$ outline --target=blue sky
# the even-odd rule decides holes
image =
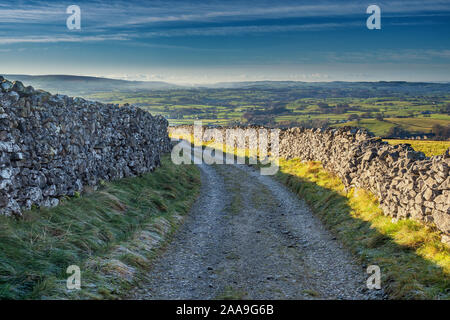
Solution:
[[[10,1],[0,4],[0,73],[49,74],[68,74],[102,76],[125,79],[166,81],[176,83],[210,83],[224,81],[281,80],[318,81],[367,81],[390,80],[425,81],[450,81],[450,0],[330,1],[312,0],[238,0],[210,1],[206,0],[116,1],[90,1]],[[367,30],[366,25],[366,9],[372,3],[381,7],[382,30]],[[69,31],[66,26],[66,7],[74,4],[81,7],[81,31]]]

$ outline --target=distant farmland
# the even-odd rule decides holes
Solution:
[[[434,136],[433,126],[438,125],[450,128],[450,86],[440,88],[438,92],[426,90],[426,86],[420,87],[422,91],[410,92],[397,91],[395,84],[390,84],[392,92],[377,88],[377,83],[364,84],[352,83],[345,84],[344,88],[336,89],[337,84],[318,84],[311,86],[297,84],[284,87],[280,84],[269,83],[256,86],[237,88],[205,88],[125,92],[102,92],[90,94],[88,98],[110,103],[122,104],[127,103],[134,104],[154,114],[160,114],[166,117],[171,125],[188,124],[201,120],[204,124],[216,125],[250,124],[286,127],[293,126],[316,127],[328,127],[353,126],[364,127],[380,137],[402,137],[427,135]],[[400,88],[407,85],[399,84]],[[416,84],[415,89],[419,88]]]

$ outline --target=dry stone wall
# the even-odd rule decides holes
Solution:
[[[449,148],[444,155],[428,158],[421,152],[415,151],[411,146],[406,144],[392,146],[364,130],[350,127],[335,129],[316,129],[292,128],[280,131],[279,152],[280,157],[287,159],[298,158],[305,161],[320,161],[326,169],[340,177],[346,187],[362,188],[370,191],[377,196],[384,214],[397,219],[410,218],[427,223],[434,223],[443,233],[443,242],[450,243],[450,180],[449,176],[450,160]],[[191,131],[193,127],[183,126],[185,130]],[[218,128],[223,131],[228,128]]]
[[[159,165],[161,153],[170,151],[170,141],[167,134],[168,121],[159,116],[155,117],[140,109],[132,106],[119,107],[61,95],[55,95],[25,86],[20,82],[12,83],[0,77],[0,215],[20,215],[23,209],[30,209],[32,205],[43,206],[56,206],[62,196],[71,196],[89,186],[94,186],[101,180],[108,181],[142,174],[152,170]]]
[[[321,161],[325,168],[339,176],[347,187],[363,188],[369,190],[377,196],[384,213],[397,219],[410,218],[428,223],[433,222],[445,235],[443,239],[446,243],[450,238],[450,180],[449,176],[450,158],[449,149],[444,155],[428,158],[421,152],[415,151],[411,146],[406,144],[392,146],[365,131],[352,128],[330,129],[325,130],[315,129],[292,128],[282,132],[280,139],[280,156],[288,159],[297,158],[304,160]]]

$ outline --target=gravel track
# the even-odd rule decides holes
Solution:
[[[382,292],[366,290],[365,285],[367,276],[363,269],[329,232],[322,225],[303,201],[269,176],[261,176],[258,170],[244,165],[212,165],[200,164],[202,185],[200,197],[166,249],[155,262],[150,274],[151,280],[133,292],[132,299],[221,299],[225,298],[242,299],[382,299]]]

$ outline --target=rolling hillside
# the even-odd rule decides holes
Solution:
[[[176,89],[178,86],[164,82],[150,81],[130,81],[104,78],[84,76],[60,75],[42,75],[36,76],[30,75],[8,74],[10,75],[3,75],[11,81],[17,80],[37,88],[45,90],[55,94],[57,93],[71,95],[79,95],[81,96],[98,92],[111,91],[130,92],[144,90],[153,90]]]

